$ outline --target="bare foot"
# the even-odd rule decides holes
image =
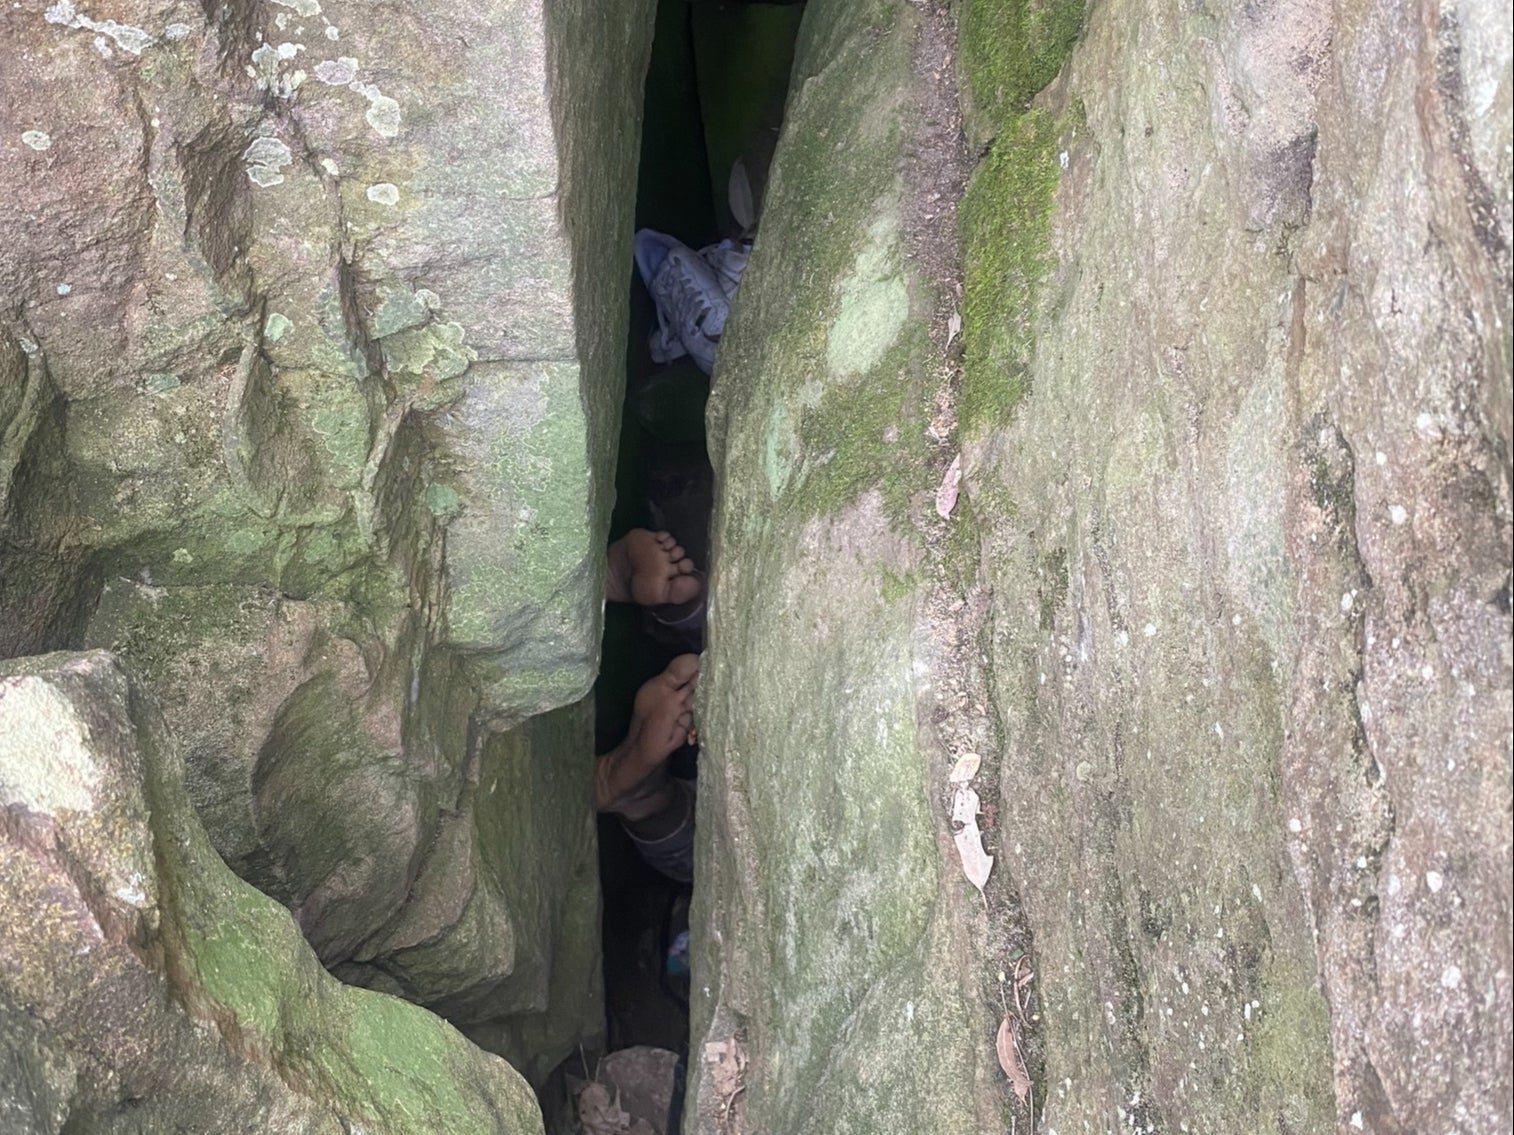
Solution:
[[[699,655],[687,654],[676,657],[662,673],[643,684],[636,695],[631,726],[623,743],[597,759],[594,774],[595,807],[600,811],[613,812],[633,821],[644,819],[669,805],[675,789],[665,768],[667,759],[686,742],[692,723],[692,703],[700,665]]]
[[[633,602],[643,606],[689,603],[699,594],[700,586],[693,563],[672,535],[664,531],[633,529],[609,547],[606,599],[616,602]]]

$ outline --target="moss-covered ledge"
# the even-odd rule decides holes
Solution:
[[[343,985],[326,973],[285,909],[233,876],[211,848],[183,790],[179,761],[155,708],[107,653],[46,655],[0,663],[0,916],[9,929],[0,949],[0,1027],[12,1056],[0,1066],[8,1129],[39,1132],[256,1131],[285,1135],[340,1135],[360,1130],[376,1135],[530,1135],[541,1132],[541,1118],[528,1086],[503,1060],[480,1051],[438,1017],[395,998]]]

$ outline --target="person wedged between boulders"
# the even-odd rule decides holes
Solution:
[[[653,868],[679,882],[693,881],[694,784],[671,776],[667,766],[670,757],[691,740],[693,700],[700,664],[699,654],[687,653],[676,656],[663,672],[642,685],[635,696],[631,724],[623,741],[596,759],[594,778],[595,809],[617,815],[639,853]],[[609,548],[606,596],[609,601],[638,603],[669,624],[703,622],[704,581],[675,539],[668,533],[636,528]]]

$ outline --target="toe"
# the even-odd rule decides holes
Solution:
[[[700,580],[694,575],[690,574],[678,574],[671,579],[668,585],[668,604],[681,604],[691,602],[699,595],[701,588]]]
[[[671,678],[676,685],[681,686],[692,683],[699,673],[701,661],[701,655],[689,653],[675,657],[669,664],[664,673]]]

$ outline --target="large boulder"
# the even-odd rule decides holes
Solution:
[[[842,3],[813,0],[802,24],[786,120],[768,185],[759,236],[721,346],[710,407],[711,453],[718,480],[709,646],[701,679],[701,754],[691,1084],[698,1131],[875,1132],[1007,1129],[1009,1121],[992,1083],[994,1018],[965,959],[969,889],[940,850],[951,845],[937,796],[945,781],[944,752],[920,727],[935,696],[921,679],[932,584],[931,495],[948,455],[927,437],[946,372],[939,357],[951,304],[950,162],[956,155],[954,92],[915,64],[922,38],[949,52],[946,18],[900,0]],[[943,279],[928,270],[944,248]]]
[[[0,664],[0,913],[8,929],[0,948],[0,1112],[6,1132],[96,1135],[175,1131],[251,1131],[305,1135],[318,1132],[528,1134],[542,1129],[534,1098],[525,1081],[500,1058],[482,1052],[429,1012],[386,995],[345,986],[326,973],[285,910],[234,876],[215,854],[183,790],[179,757],[154,706],[105,652],[34,657]]]
[[[1492,4],[1197,7],[1157,0],[1082,5],[971,0],[957,7],[965,134],[981,154],[960,210],[963,298],[930,286],[941,249],[910,220],[950,210],[952,172],[931,149],[925,89],[943,70],[936,13],[903,3],[810,2],[759,237],[717,367],[709,422],[719,478],[709,648],[701,695],[700,895],[695,955],[696,1130],[810,1131],[940,1130],[1035,1119],[1049,1130],[1502,1131],[1510,1125],[1511,826],[1509,13]],[[994,860],[981,901],[957,859],[976,823]],[[964,334],[960,389],[944,377],[958,325]],[[979,816],[947,780],[962,756]],[[925,152],[940,200],[912,189]]]
[[[1510,644],[1509,11],[1496,4],[1351,3],[1233,8],[1221,14],[1145,0],[1097,6],[1059,81],[1033,102],[1004,104],[964,207],[968,295],[963,467],[993,609],[984,627],[998,725],[1002,866],[1024,905],[1044,985],[1045,1122],[1061,1129],[1110,1125],[1120,1110],[1157,1129],[1266,1130],[1502,1131],[1510,1124]],[[974,88],[1002,81],[987,65],[967,73]]]
[[[188,788],[218,851],[246,878],[290,907],[322,958],[355,980],[382,982],[472,1023],[549,1015],[558,1056],[599,1027],[594,956],[562,948],[566,931],[595,919],[587,767],[592,740],[583,708],[597,663],[612,463],[623,381],[631,206],[641,85],[651,30],[650,0],[610,10],[586,0],[498,2],[463,9],[419,0],[376,7],[318,0],[214,8],[159,0],[65,1],[0,11],[0,96],[16,129],[0,143],[0,184],[13,202],[0,225],[0,657],[82,645],[118,650],[158,693],[188,758]],[[468,964],[414,965],[415,947],[442,948],[458,932]],[[559,955],[576,970],[557,974],[541,960]],[[510,753],[507,775],[481,782]]]

